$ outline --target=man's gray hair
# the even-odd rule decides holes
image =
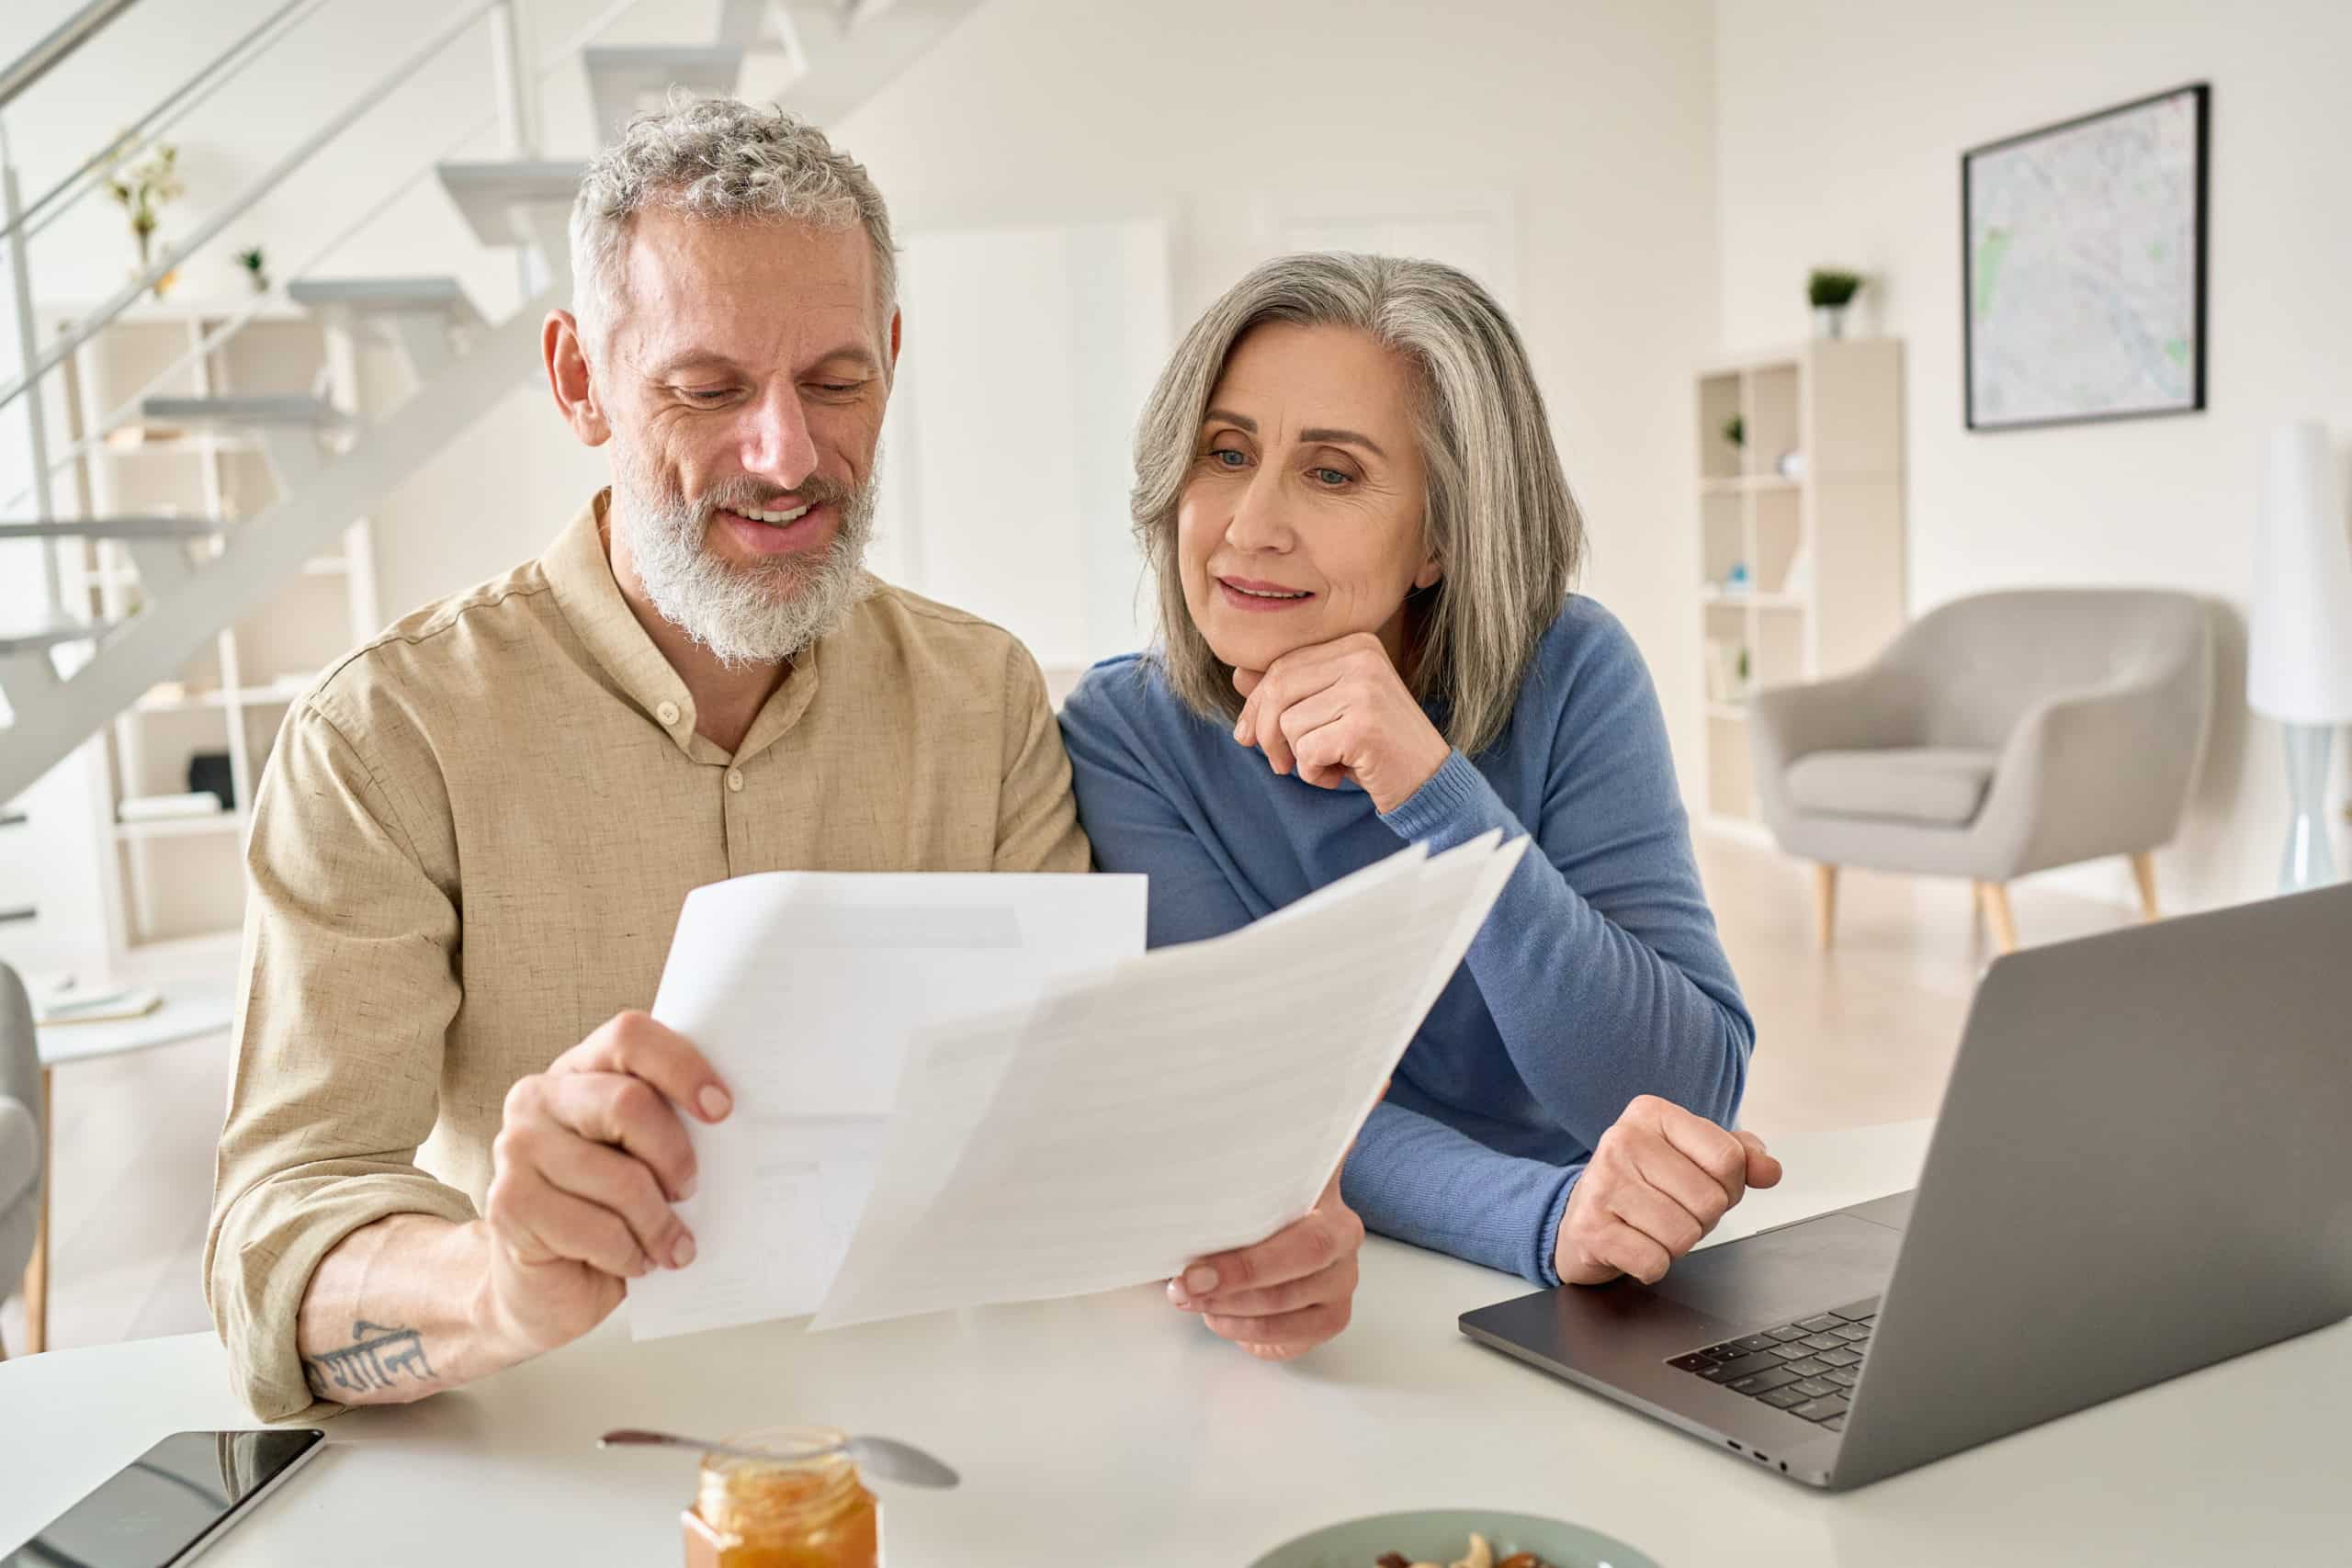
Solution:
[[[1416,413],[1427,474],[1426,543],[1443,572],[1438,584],[1408,599],[1408,630],[1418,634],[1418,656],[1405,674],[1417,698],[1439,700],[1447,740],[1472,755],[1499,739],[1541,639],[1560,613],[1582,560],[1585,537],[1522,343],[1505,313],[1479,284],[1459,270],[1432,262],[1329,252],[1282,257],[1258,266],[1212,306],[1187,333],[1147,402],[1136,432],[1131,520],[1159,580],[1159,659],[1176,694],[1198,713],[1234,720],[1243,705],[1231,675],[1190,617],[1178,561],[1177,519],[1182,491],[1196,463],[1203,417],[1232,347],[1251,329],[1268,322],[1351,328],[1402,355],[1414,368]]]
[[[896,262],[887,207],[862,164],[833,148],[820,130],[781,109],[720,98],[675,104],[634,118],[617,141],[589,162],[570,220],[574,313],[584,344],[600,352],[625,290],[627,244],[637,212],[655,207],[713,221],[799,221],[829,229],[862,225],[873,250],[880,316],[886,321],[896,303]]]

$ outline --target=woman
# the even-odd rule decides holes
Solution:
[[[1280,259],[1248,276],[1194,325],[1160,378],[1138,426],[1133,518],[1159,581],[1160,641],[1151,653],[1098,665],[1068,700],[1062,718],[1082,820],[1103,870],[1148,874],[1151,944],[1205,939],[1249,923],[1417,840],[1441,850],[1495,828],[1534,841],[1317,1211],[1261,1246],[1200,1261],[1170,1285],[1170,1300],[1263,1357],[1296,1355],[1346,1325],[1363,1225],[1547,1283],[1657,1279],[1751,1186],[1777,1181],[1780,1168],[1751,1134],[1725,1133],[1741,1096],[1754,1032],[1702,894],[1655,690],[1628,635],[1604,609],[1569,592],[1582,534],[1520,338],[1494,301],[1466,275],[1431,263],[1322,254]]]

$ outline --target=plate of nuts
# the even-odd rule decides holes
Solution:
[[[1660,1568],[1655,1560],[1613,1538],[1566,1521],[1494,1510],[1444,1509],[1377,1515],[1331,1525],[1287,1542],[1257,1559],[1250,1568]]]

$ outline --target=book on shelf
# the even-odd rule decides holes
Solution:
[[[124,797],[119,804],[119,818],[126,823],[198,818],[219,815],[224,808],[220,796],[209,790],[174,795]]]

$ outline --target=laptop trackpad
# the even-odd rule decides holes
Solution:
[[[1833,1213],[1693,1253],[1679,1262],[1651,1292],[1724,1321],[1753,1324],[1806,1316],[1879,1292],[1891,1273],[1902,1232],[1843,1213]]]

